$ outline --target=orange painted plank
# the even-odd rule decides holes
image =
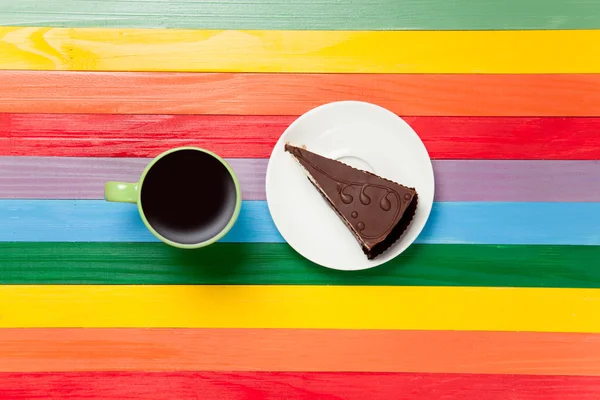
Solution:
[[[424,116],[600,116],[600,74],[514,75],[460,74],[456,75],[418,74],[283,74],[197,73],[138,73],[15,71],[0,71],[0,112],[23,113],[208,114],[271,115],[298,115],[320,104],[340,100],[362,100],[376,103],[401,115]]]
[[[503,332],[453,331],[312,330],[293,329],[1,329],[0,334],[0,372],[79,371],[171,371],[175,370],[250,371],[342,371],[515,374],[600,376],[600,334]]]

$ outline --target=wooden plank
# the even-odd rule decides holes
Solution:
[[[598,230],[600,223],[600,202],[579,203],[545,202],[436,202],[433,207],[427,224],[417,239],[415,243],[438,244],[541,244],[564,245],[600,245]],[[0,200],[0,242],[155,242],[159,241],[145,227],[134,204],[110,203],[100,200],[5,200]],[[243,201],[240,216],[232,229],[220,242],[279,243],[284,241],[272,221],[266,201]],[[329,223],[342,223],[332,211]],[[354,241],[352,234],[348,230],[346,240]]]
[[[297,117],[292,116],[196,115],[69,114],[7,114],[0,114],[0,155],[29,156],[137,157],[152,157],[169,148],[187,145],[193,145],[210,149],[226,157],[249,157],[268,158],[278,138]],[[435,159],[495,159],[528,160],[548,159],[563,160],[600,160],[600,118],[522,117],[405,117],[403,119],[412,126],[424,142],[431,157]]]
[[[0,328],[287,328],[334,329],[448,330],[463,330],[600,333],[600,322],[598,312],[600,293],[599,289],[450,287],[369,286],[211,285],[115,285],[0,285]]]
[[[136,205],[124,203],[110,203],[103,200],[0,200],[0,237],[0,241],[13,242],[96,242],[159,242],[157,238],[153,236],[143,223]],[[284,242],[272,221],[265,201],[243,201],[239,216],[234,226],[220,241],[224,242]]]
[[[600,288],[600,268],[596,265],[600,255],[600,246],[562,246],[528,245],[510,246],[476,245],[413,245],[398,257],[381,267],[349,273],[316,266],[302,257],[286,244],[234,244],[220,243],[198,251],[179,250],[157,243],[0,243],[0,284],[81,284],[142,285],[151,284],[289,285],[451,286],[534,287]]]
[[[154,157],[169,148],[191,145],[209,149],[225,157],[253,157],[268,158],[278,138],[297,117],[293,116],[195,115],[82,114],[0,114],[0,155],[28,156],[141,157]],[[39,95],[51,94],[40,86],[37,77],[33,77],[32,85],[39,88]],[[175,93],[168,94],[163,90],[166,102],[176,105]],[[92,81],[98,78],[97,73],[89,76]],[[62,78],[52,74],[51,79]],[[600,128],[600,117],[596,125]]]
[[[351,99],[376,103],[400,115],[425,116],[600,116],[600,74],[513,75],[461,74],[272,74],[150,73],[96,73],[37,71],[0,71],[0,113],[88,113],[111,114],[214,114],[237,115],[299,115],[323,103]],[[515,142],[510,133],[511,140],[508,145],[518,154]],[[454,127],[449,134],[461,131]],[[145,131],[137,124],[137,132]],[[544,140],[545,144],[553,148],[549,142]],[[173,129],[167,122],[162,122]]]
[[[600,201],[600,163],[596,161],[542,161],[434,160],[433,164],[436,177],[435,201],[517,201],[583,202]],[[129,182],[136,182],[150,159],[138,158],[46,157],[0,157],[0,198],[37,199],[103,199],[104,184],[107,179]],[[238,176],[244,200],[265,200],[265,177],[268,159],[233,158],[227,160]]]
[[[493,374],[580,375],[600,376],[600,367],[597,362],[600,355],[600,334],[456,331],[423,331],[288,329],[68,329],[64,328],[38,329],[0,329],[0,372],[115,371],[316,371],[378,372],[477,373]]]
[[[109,180],[128,182],[137,182],[150,159],[142,158],[93,158],[89,157],[77,158],[43,157],[0,157],[0,198],[39,199],[104,199],[104,183]],[[267,159],[255,159],[235,158],[225,160],[230,164],[237,176],[240,183],[242,194],[244,200],[265,200],[265,176]]]
[[[10,27],[0,27],[0,70],[132,71],[333,73],[400,73],[507,74],[600,73],[600,30],[464,31],[329,31],[211,30],[92,28]]]
[[[267,3],[259,0],[244,0],[233,2],[220,2],[201,0],[145,1],[142,7],[137,1],[110,0],[99,2],[90,2],[83,0],[61,0],[49,2],[39,2],[35,0],[21,0],[17,2],[4,2],[0,4],[0,24],[18,26],[91,27],[120,28],[124,27],[145,28],[232,29],[347,30],[454,30],[563,29],[600,29],[600,5],[592,1],[571,0],[533,1],[506,0],[501,3],[493,0],[481,0],[476,3],[468,0],[459,0],[449,3],[442,0],[402,1],[378,0],[347,0],[342,3],[334,0],[308,0],[293,2],[282,0],[272,0]]]
[[[90,372],[91,373],[29,374],[12,373],[0,375],[0,391],[11,399],[46,398],[50,393],[53,399],[67,399],[71,400],[97,398],[109,399],[142,398],[151,400],[181,398],[226,399],[238,399],[257,400],[283,398],[290,400],[302,400],[310,398],[342,398],[348,400],[362,400],[366,398],[377,400],[397,398],[399,393],[408,394],[413,400],[438,400],[442,398],[459,398],[463,400],[505,400],[508,392],[512,399],[527,400],[559,399],[564,400],[596,400],[600,393],[600,379],[593,377],[570,377],[440,374],[348,373],[290,372],[264,373],[240,372],[204,372],[142,373]]]
[[[472,201],[535,202],[600,201],[600,161],[516,161],[472,160],[433,160],[436,183],[435,201]]]

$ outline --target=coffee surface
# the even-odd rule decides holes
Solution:
[[[150,225],[161,235],[167,239],[182,244],[197,244],[208,240],[220,233],[228,224],[235,210],[236,202],[236,190],[233,178],[225,166],[211,155],[195,150],[182,150],[167,155],[156,162],[145,177],[141,190],[141,202],[144,214]]]

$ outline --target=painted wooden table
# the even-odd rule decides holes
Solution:
[[[0,330],[0,399],[64,398],[347,399],[586,400],[600,397],[600,0],[268,0],[144,0],[0,0]],[[407,120],[421,136],[434,160],[436,199],[430,221],[415,245],[393,262],[369,271],[345,273],[320,268],[304,260],[286,245],[272,223],[265,202],[264,180],[267,158],[277,138],[297,116],[319,104],[342,99],[366,100],[387,107]],[[244,203],[239,221],[222,242],[201,251],[180,251],[156,242],[144,228],[133,206],[104,203],[102,190],[105,180],[135,180],[150,158],[168,148],[182,145],[203,146],[227,158],[241,178]]]

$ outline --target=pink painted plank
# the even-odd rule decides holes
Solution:
[[[433,160],[436,179],[436,201],[569,201],[592,202],[600,201],[600,161],[526,161],[478,160]],[[150,159],[136,158],[82,158],[40,157],[0,157],[0,198],[55,199],[103,199],[103,187],[106,180],[136,181]],[[264,181],[268,159],[228,159],[240,179],[244,200],[265,200]]]
[[[20,400],[43,399],[113,399],[117,400],[140,398],[155,400],[191,399],[304,400],[314,399],[375,400],[385,399],[404,400],[441,400],[445,399],[476,400],[597,400],[600,396],[600,377],[565,376],[455,374],[394,373],[306,372],[207,372],[181,372],[159,373],[148,372],[8,373],[0,374],[0,396],[4,399]]]

